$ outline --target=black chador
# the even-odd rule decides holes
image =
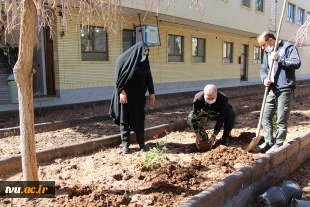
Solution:
[[[145,112],[144,110],[146,102],[145,94],[148,89],[149,94],[154,94],[154,90],[153,81],[148,58],[148,55],[143,57],[144,52],[150,49],[143,43],[139,42],[120,55],[116,62],[115,75],[115,80],[116,84],[113,92],[109,114],[113,118],[115,123],[119,125],[122,139],[122,147],[128,149],[130,142],[130,131],[135,131],[137,140],[141,149],[145,148],[144,139],[144,130]],[[124,90],[127,95],[127,103],[123,105],[120,101],[120,93]]]

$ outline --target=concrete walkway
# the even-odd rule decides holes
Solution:
[[[50,107],[54,108],[66,106],[70,105],[91,103],[94,102],[108,102],[111,98],[111,94],[106,94],[106,95],[98,97],[95,96],[91,97],[79,98],[78,100],[77,98],[73,99],[64,99],[57,97],[46,97],[42,96],[39,100],[39,98],[35,98],[34,101],[34,109]],[[179,89],[168,89],[166,90],[162,89],[157,90],[155,86],[156,95],[171,94],[184,92],[199,91],[204,89],[200,87],[185,88]],[[222,88],[234,87],[252,85],[261,84],[261,82],[259,81],[253,82],[249,82],[243,81],[245,82],[232,83],[228,82],[218,83],[214,83],[219,89]],[[2,113],[18,112],[19,108],[19,104],[1,104],[0,107],[0,117]]]

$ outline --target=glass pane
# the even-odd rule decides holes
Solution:
[[[123,35],[123,52],[124,52],[129,48],[132,46],[133,46],[133,31],[129,30],[123,30],[122,37]]]
[[[223,44],[223,56],[225,59],[226,55],[226,46],[227,48],[226,43],[225,41]]]
[[[102,29],[104,28],[95,28],[93,32],[95,40],[95,50],[93,51],[100,52],[106,52],[107,50],[107,43],[106,32]]]
[[[198,53],[197,38],[192,38],[192,56],[197,56],[198,54]]]
[[[256,10],[262,12],[263,12],[263,0],[257,0],[256,5]]]
[[[257,56],[257,47],[254,47],[254,51],[253,58],[254,60],[258,59],[256,58]]]
[[[174,54],[174,36],[172,35],[168,35],[168,54]]]
[[[299,25],[303,24],[303,15],[304,11],[302,9],[298,9],[298,24],[301,24]]]
[[[203,39],[198,39],[198,56],[202,57],[205,56],[205,40]]]
[[[84,52],[89,51],[93,51],[93,44],[92,39],[93,41],[92,35],[90,35],[88,31],[81,31],[81,51]]]
[[[182,50],[181,52],[182,48],[182,37],[180,36],[176,36],[175,41],[175,55],[181,55],[182,54]]]
[[[231,48],[231,43],[227,43],[227,58],[231,58],[231,52],[232,46]]]
[[[261,53],[261,48],[259,47],[254,47],[254,60],[259,60],[261,56],[260,51]]]
[[[250,7],[250,0],[242,0],[242,5],[248,7]]]

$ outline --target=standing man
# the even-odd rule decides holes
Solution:
[[[144,139],[144,127],[145,117],[146,93],[148,90],[150,97],[150,103],[155,104],[155,96],[152,75],[148,58],[149,49],[143,42],[139,42],[120,55],[116,62],[115,73],[115,86],[112,97],[109,114],[113,118],[115,123],[120,126],[120,130],[122,142],[122,153],[129,153],[130,137],[130,131],[134,131],[141,151],[147,151]]]
[[[210,84],[205,86],[204,90],[196,94],[193,101],[193,109],[189,115],[188,120],[192,125],[195,131],[196,135],[196,146],[199,150],[199,146],[201,137],[198,130],[204,130],[195,117],[197,117],[199,113],[204,112],[202,111],[213,113],[216,117],[216,124],[213,133],[209,139],[213,146],[216,137],[224,124],[224,130],[222,140],[223,145],[229,146],[229,139],[230,133],[234,125],[236,116],[232,106],[228,103],[228,99],[226,95],[222,93],[217,91],[217,89],[215,85]]]
[[[265,31],[257,37],[257,41],[265,52],[263,63],[260,73],[261,79],[266,87],[269,87],[269,91],[266,100],[263,116],[262,126],[264,130],[265,136],[264,138],[265,142],[255,148],[255,151],[267,152],[282,146],[287,134],[287,123],[291,108],[293,98],[294,90],[296,87],[296,83],[295,70],[299,68],[301,64],[300,58],[296,47],[291,43],[280,40],[278,43],[278,48],[274,48],[276,40],[273,34],[267,31]],[[275,111],[277,114],[277,122],[276,120],[277,131],[275,137],[273,135],[273,128],[272,121]],[[272,60],[274,61],[272,73],[269,81],[268,76]]]

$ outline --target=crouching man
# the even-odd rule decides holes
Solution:
[[[201,131],[205,131],[203,128],[202,123],[196,118],[201,114],[205,112],[211,113],[216,120],[216,122],[213,133],[208,141],[213,145],[218,134],[223,125],[224,129],[222,139],[222,144],[228,146],[229,146],[229,139],[230,133],[234,125],[236,116],[232,106],[228,103],[228,99],[226,95],[222,93],[217,91],[217,89],[215,85],[210,84],[205,86],[204,90],[196,94],[193,101],[193,109],[190,113],[188,117],[188,121],[193,127],[195,131],[196,135],[196,146],[198,150],[201,138]]]

